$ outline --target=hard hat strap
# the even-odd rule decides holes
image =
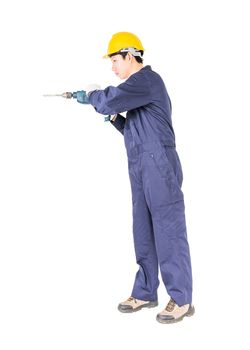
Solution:
[[[129,52],[134,56],[142,57],[142,56],[141,52],[136,49],[132,47],[127,47],[129,48],[124,48],[119,51],[120,52]]]

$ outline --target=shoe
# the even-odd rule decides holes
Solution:
[[[158,301],[146,301],[137,299],[133,297],[129,297],[126,301],[122,302],[118,305],[118,310],[121,312],[126,313],[130,313],[138,311],[142,309],[143,308],[150,308],[155,307],[158,305]]]
[[[171,323],[175,323],[181,321],[185,316],[189,317],[193,315],[195,312],[194,306],[190,304],[186,304],[181,306],[178,306],[176,302],[171,298],[166,307],[162,312],[158,314],[156,318],[158,322],[163,323],[167,323],[167,324]]]

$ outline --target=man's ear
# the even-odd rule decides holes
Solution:
[[[132,61],[134,57],[129,51],[126,56],[129,62],[133,62]]]

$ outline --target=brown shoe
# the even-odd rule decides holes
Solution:
[[[192,316],[195,312],[194,306],[190,304],[186,304],[181,306],[178,306],[176,302],[171,298],[165,309],[160,313],[158,314],[156,318],[158,322],[163,323],[173,323],[181,321],[185,316],[190,317],[188,316]]]
[[[154,307],[158,305],[158,301],[147,301],[136,299],[133,297],[129,297],[126,301],[122,302],[118,305],[118,310],[121,312],[126,313],[130,313],[141,310],[143,308],[150,308]]]

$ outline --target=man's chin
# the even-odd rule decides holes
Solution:
[[[128,78],[128,76],[122,75],[117,76],[122,80],[124,80]]]

